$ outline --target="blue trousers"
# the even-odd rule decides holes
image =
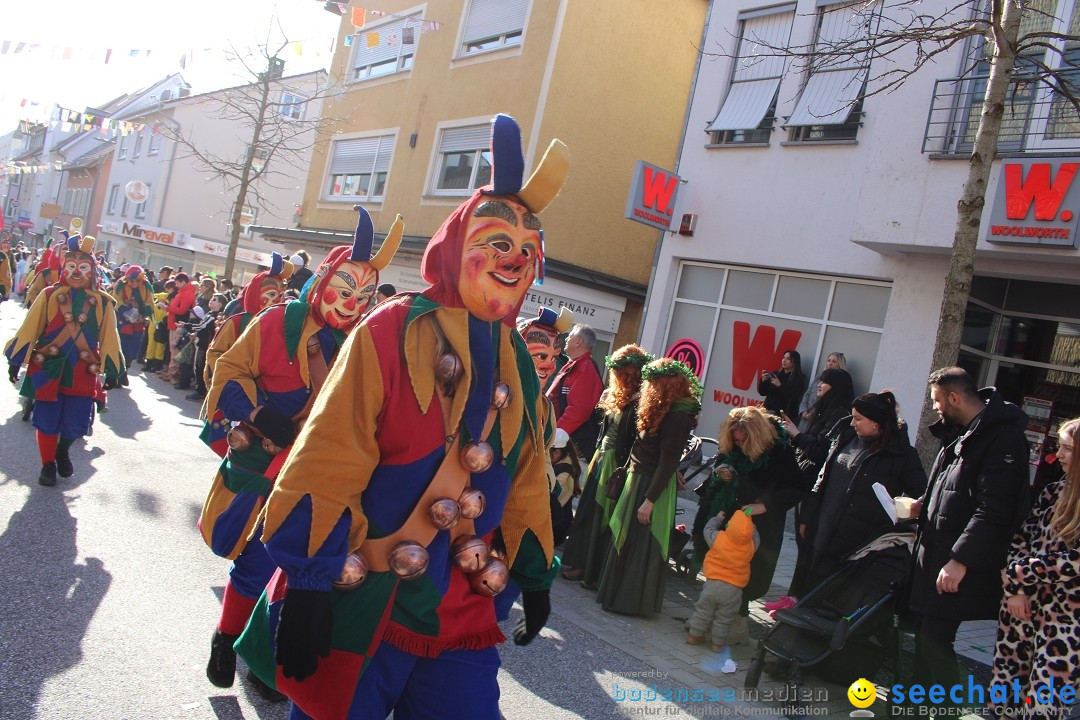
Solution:
[[[457,650],[444,652],[436,658],[422,658],[405,652],[382,642],[356,687],[347,720],[384,720],[393,711],[395,720],[500,720],[501,715],[498,707],[499,693],[497,678],[500,661],[495,647],[478,650]],[[293,704],[289,720],[311,720],[308,716]]]
[[[143,332],[129,334],[119,334],[122,353],[126,364],[129,368],[137,359],[140,351],[143,338],[145,333]]]
[[[93,417],[93,398],[60,394],[56,401],[35,400],[32,417],[33,427],[46,435],[57,435],[67,438],[79,438],[88,434]]]
[[[273,575],[276,568],[263,544],[257,537],[253,537],[246,545],[243,551],[234,560],[229,572],[230,583],[243,596],[249,598],[258,598]]]

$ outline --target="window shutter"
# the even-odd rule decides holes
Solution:
[[[330,169],[330,175],[347,174],[371,173],[375,163],[379,145],[379,137],[371,137],[340,141],[334,143]]]
[[[374,172],[388,172],[391,158],[395,145],[395,136],[385,136],[381,138],[378,152],[376,156],[374,167]]]
[[[777,48],[785,48],[789,41],[794,12],[784,12],[757,16],[743,20],[742,35],[731,86],[723,105],[707,131],[740,130],[754,129],[760,125],[775,97],[785,68],[786,58]]]
[[[523,30],[529,0],[472,0],[466,21],[462,44],[467,44],[477,41]]]
[[[440,146],[441,153],[483,150],[490,148],[491,132],[491,127],[489,123],[484,125],[450,128],[443,131]]]
[[[353,42],[354,52],[354,68],[365,67],[398,58],[399,53],[407,56],[412,54],[415,44],[404,46],[406,50],[402,53],[403,42],[403,31],[407,24],[414,28],[419,25],[420,16],[416,15],[392,21],[375,27],[366,27],[358,34]],[[379,43],[370,49],[367,45],[367,36],[371,33],[378,33]]]

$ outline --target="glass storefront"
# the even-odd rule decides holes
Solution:
[[[967,369],[981,385],[995,385],[1005,399],[1022,407],[1030,418],[1028,434],[1032,447],[1032,469],[1047,470],[1046,456],[1056,450],[1056,429],[1063,421],[1080,415],[1080,304],[1077,300],[1080,288],[1068,285],[984,277],[975,277],[963,332],[959,364]]]

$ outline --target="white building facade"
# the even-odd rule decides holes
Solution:
[[[980,107],[978,76],[958,77],[980,50],[976,41],[941,56],[893,92],[858,99],[868,77],[871,94],[878,68],[856,59],[814,72],[790,58],[770,57],[764,46],[809,46],[866,32],[865,2],[739,0],[713,4],[704,52],[717,54],[701,63],[677,174],[683,179],[673,217],[695,216],[691,235],[664,234],[641,333],[646,347],[672,350],[698,363],[706,389],[700,432],[714,434],[730,408],[762,401],[756,386],[761,370],[776,370],[784,350],[797,349],[806,373],[816,379],[829,352],[845,352],[858,393],[892,388],[909,420],[916,423],[923,404],[960,196]],[[1052,423],[1080,414],[1080,255],[1075,224],[1080,214],[1080,183],[1069,183],[1080,159],[1080,125],[1043,92],[1014,87],[1015,106],[1009,110],[987,198],[960,361],[982,385],[993,385],[1032,415],[1036,458]],[[1060,0],[1055,27],[1067,33],[1073,0]],[[1056,217],[1042,208],[1051,188],[1062,190]],[[1005,184],[1013,198],[1028,196],[1029,204],[1006,213]],[[928,0],[927,5],[942,11],[947,3]]]

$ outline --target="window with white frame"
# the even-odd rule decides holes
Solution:
[[[151,196],[151,183],[146,183],[146,198],[141,202],[135,204],[134,213],[134,217],[137,219],[144,219],[146,218],[148,202]]]
[[[466,14],[460,51],[463,56],[506,47],[517,46],[521,44],[526,17],[529,6],[529,0],[471,0]]]
[[[117,144],[117,159],[122,160],[126,158],[128,153],[128,139],[126,135],[121,132]]]
[[[132,159],[138,158],[141,153],[143,142],[143,131],[135,132],[134,142],[132,152]]]
[[[870,57],[865,53],[846,53],[841,49],[867,40],[876,28],[880,13],[880,2],[868,3],[864,1],[825,4],[819,0],[818,21],[814,55],[810,58],[806,81],[792,114],[786,121],[790,141],[805,142],[855,139],[863,113],[863,98],[869,73]]]
[[[241,212],[240,220],[241,230],[241,235],[246,238],[251,238],[253,235],[251,227],[257,222],[258,208],[250,205],[243,205]]]
[[[119,184],[113,184],[110,189],[107,205],[107,214],[115,214],[117,201],[119,194],[120,187]]]
[[[392,155],[395,145],[395,137],[393,134],[333,141],[328,173],[328,181],[325,197],[332,200],[347,200],[351,202],[376,199],[384,197]]]
[[[352,81],[360,81],[380,77],[412,69],[413,57],[421,28],[421,14],[416,14],[401,18],[397,18],[377,26],[367,26],[353,37]]]
[[[62,205],[62,212],[65,214],[71,214],[73,211],[73,197],[74,191],[71,189],[66,189],[64,193],[64,201]]]
[[[455,195],[464,195],[491,182],[492,160],[490,149],[490,122],[479,125],[443,129],[439,143],[439,154],[435,178],[432,188],[434,194]]]
[[[251,166],[252,170],[256,173],[262,173],[265,169],[269,156],[269,151],[262,148],[256,148],[252,157]]]
[[[152,130],[150,135],[147,153],[148,156],[156,155],[160,152],[161,142],[161,138],[160,129],[156,130]]]
[[[782,49],[788,45],[796,6],[791,4],[741,13],[739,17],[739,42],[728,93],[717,115],[707,128],[713,144],[767,144],[773,127],[779,88],[787,60]]]
[[[91,189],[85,188],[80,191],[81,198],[78,207],[77,214],[81,216],[86,216],[89,210],[90,199],[91,197]]]
[[[305,108],[308,99],[291,91],[283,91],[280,106],[281,115],[288,119],[295,120],[303,120]]]
[[[129,208],[131,204],[130,199],[125,192],[123,195],[121,209],[119,214],[123,217],[127,217]]]

